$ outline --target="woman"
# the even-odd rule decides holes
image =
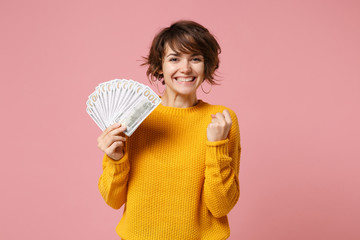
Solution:
[[[240,142],[238,121],[234,112],[228,108],[217,105],[211,105],[197,98],[196,91],[205,81],[215,85],[214,72],[218,68],[220,48],[217,42],[207,29],[197,23],[190,21],[179,21],[164,29],[155,37],[145,64],[149,65],[147,72],[148,77],[165,85],[165,91],[161,97],[162,103],[148,116],[130,138],[124,138],[123,131],[127,128],[116,123],[104,131],[98,139],[98,146],[105,154],[103,160],[103,172],[99,180],[99,189],[106,203],[117,210],[125,203],[124,213],[116,229],[119,236],[125,240],[176,239],[227,239],[230,233],[227,215],[236,203],[240,195],[238,178],[240,157]]]

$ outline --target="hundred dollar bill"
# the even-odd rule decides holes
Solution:
[[[123,112],[119,114],[113,119],[112,123],[119,123],[123,124],[128,128],[124,132],[127,136],[131,136],[132,134],[150,113],[161,103],[161,99],[148,87],[145,87],[145,89],[141,89],[137,91],[142,91],[138,98]]]
[[[102,123],[100,119],[93,110],[94,109],[92,109],[89,107],[88,106],[86,110],[87,112],[94,121],[99,127],[103,132],[106,128],[106,126]]]
[[[88,111],[86,112],[90,113],[88,114],[93,113],[89,116],[96,116],[96,117],[99,121],[99,122],[102,127],[101,129],[104,129],[102,128],[107,126],[106,125],[102,118],[102,113],[100,104],[99,99],[97,93],[92,93],[89,97],[88,102],[87,100]]]
[[[140,98],[144,98],[146,97],[142,95],[143,91],[146,89],[144,85],[140,84],[137,85],[132,87],[130,92],[123,104],[121,109],[116,112],[118,112],[117,115],[114,116],[112,120],[114,120],[114,118],[121,119],[123,115],[128,112]]]

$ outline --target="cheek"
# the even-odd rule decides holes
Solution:
[[[206,75],[205,74],[205,69],[202,67],[197,69],[197,73],[202,76]]]
[[[205,69],[204,64],[200,64],[202,65],[199,65],[197,69],[198,73],[204,75]]]
[[[170,65],[164,64],[163,67],[163,71],[165,75],[171,75],[174,71],[174,67]]]

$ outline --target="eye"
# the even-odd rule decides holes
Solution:
[[[173,57],[169,59],[170,62],[174,62],[178,60],[178,58]]]
[[[201,62],[202,60],[202,58],[198,57],[194,57],[192,60],[196,62]]]

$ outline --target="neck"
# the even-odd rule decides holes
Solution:
[[[170,94],[165,91],[165,92],[161,98],[162,102],[160,103],[164,106],[180,108],[186,108],[191,107],[196,105],[198,101],[196,94],[190,95],[182,95]]]

